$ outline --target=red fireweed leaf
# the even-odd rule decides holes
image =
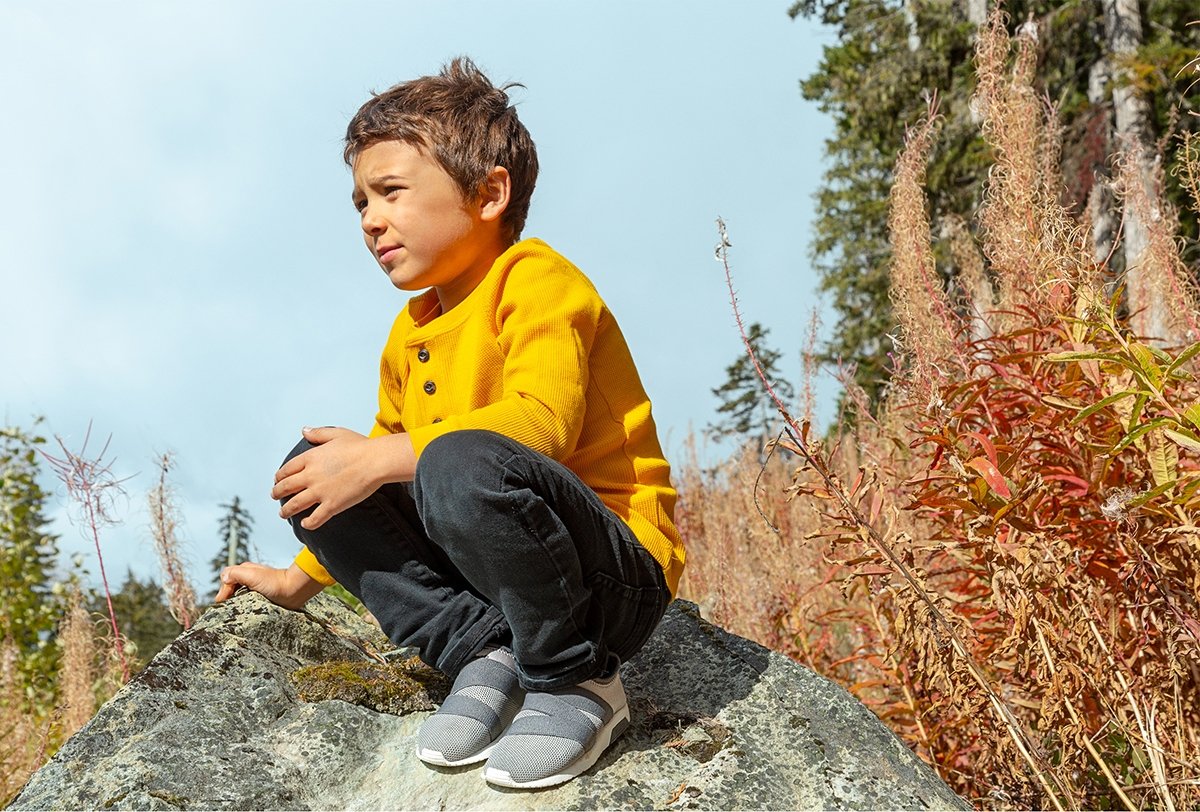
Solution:
[[[1042,477],[1045,481],[1054,480],[1062,481],[1077,486],[1069,490],[1069,495],[1076,496],[1084,495],[1089,492],[1091,486],[1089,482],[1077,476],[1066,474],[1047,474]]]
[[[1012,498],[1012,493],[999,470],[991,461],[980,455],[967,462],[967,467],[973,468],[978,471],[989,487],[1001,498],[1008,499]]]
[[[999,466],[996,448],[989,438],[980,432],[969,431],[962,434],[976,439],[979,443],[994,468]]]

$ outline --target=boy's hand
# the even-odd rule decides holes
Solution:
[[[363,435],[345,428],[304,428],[302,436],[316,447],[290,460],[277,471],[271,495],[275,500],[290,498],[280,511],[280,516],[286,519],[315,506],[312,514],[301,521],[303,528],[315,530],[331,517],[360,502],[380,487],[383,481],[370,464],[370,440]]]
[[[276,474],[271,496],[276,499],[290,498],[280,511],[281,517],[287,519],[310,508],[316,509],[300,523],[305,529],[315,530],[333,516],[365,499],[385,483],[410,479],[415,468],[415,453],[406,433],[372,439],[345,428],[327,427],[303,430],[304,438],[317,446],[287,462]]]
[[[323,589],[322,584],[311,578],[294,564],[287,569],[279,569],[251,562],[245,562],[222,569],[220,576],[221,585],[214,602],[223,602],[232,596],[239,586],[244,586],[262,595],[273,603],[288,609],[298,610],[312,597]]]

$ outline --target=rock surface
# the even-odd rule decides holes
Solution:
[[[537,792],[500,791],[484,783],[480,767],[434,770],[415,759],[415,732],[445,688],[444,682],[405,665],[416,682],[401,691],[405,714],[392,715],[340,700],[305,702],[291,677],[299,668],[337,661],[368,663],[391,644],[332,597],[318,596],[303,613],[280,610],[254,594],[245,594],[209,611],[124,688],[32,778],[9,809],[778,809],[970,808],[856,700],[836,685],[783,657],[701,620],[692,604],[676,601],[645,650],[621,669],[633,714],[632,727],[590,771],[563,786]]]

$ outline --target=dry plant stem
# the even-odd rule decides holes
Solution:
[[[1167,782],[1171,786],[1200,786],[1200,778],[1192,779],[1179,779]],[[1137,789],[1145,789],[1152,788],[1154,785],[1150,783],[1141,783],[1139,784],[1131,785],[1125,788],[1132,790]]]
[[[194,591],[187,580],[186,569],[181,561],[176,533],[176,512],[172,503],[172,492],[166,478],[173,464],[172,456],[167,452],[159,457],[160,478],[156,486],[147,496],[152,519],[153,536],[166,579],[166,587],[172,614],[185,630],[190,629],[196,614]]]
[[[901,663],[897,661],[896,674],[906,702],[912,714],[919,738],[926,752],[932,754],[934,750],[928,731],[922,720],[922,715],[910,687],[910,680]],[[873,622],[880,640],[888,639],[874,602],[868,602]]]
[[[1189,618],[1178,606],[1176,601],[1169,589],[1163,586],[1161,575],[1153,565],[1153,558],[1136,540],[1138,557],[1143,566],[1144,570],[1155,590],[1162,598],[1164,604],[1182,628],[1196,644],[1200,646],[1200,639],[1193,630],[1190,624],[1186,622]]]
[[[803,373],[803,379],[802,392],[804,421],[813,422],[813,413],[815,401],[814,388],[814,380],[817,369],[817,342],[820,323],[819,314],[815,306],[811,311],[808,328],[802,353]]]
[[[1169,791],[1163,758],[1163,750],[1158,745],[1153,716],[1151,716],[1149,729],[1122,670],[1114,658],[1093,620],[1090,616],[1087,621],[1089,628],[1106,658],[1129,704],[1143,738],[1156,780],[1152,785],[1158,794],[1168,812],[1175,812],[1176,807]],[[1153,705],[1150,712],[1153,714]]]
[[[940,121],[937,111],[937,98],[935,94],[931,99],[925,119],[906,133],[905,146],[896,164],[889,202],[888,230],[890,235],[891,257],[888,268],[891,301],[903,336],[904,353],[912,362],[914,383],[923,395],[928,394],[936,381],[948,375],[939,366],[939,360],[951,361],[965,373],[967,368],[955,339],[962,327],[954,313],[934,260],[924,184],[926,167]]]
[[[64,736],[70,737],[91,718],[95,709],[94,682],[94,663],[97,652],[90,615],[83,605],[83,599],[78,589],[73,589],[70,595],[68,609],[60,627],[59,640],[62,649],[59,676],[59,694],[58,705],[61,715]]]
[[[1179,719],[1183,718],[1182,705],[1178,675],[1173,675],[1173,695],[1176,718]],[[1176,725],[1176,746],[1180,756],[1185,752],[1184,747],[1182,726]]]
[[[1096,749],[1089,736],[1083,734],[1081,738],[1086,748],[1101,771],[1118,796],[1130,811],[1139,809],[1125,793],[1107,763]],[[1036,617],[1032,621],[1043,655],[1052,675],[1057,674],[1057,669],[1042,630],[1042,622]],[[1082,730],[1083,724],[1073,702],[1070,697],[1063,694],[1064,703],[1074,723]]]
[[[113,646],[118,653],[122,668],[123,680],[128,681],[128,668],[123,649],[120,643],[121,636],[111,597],[111,592],[107,576],[99,538],[97,511],[89,499],[85,504],[88,522],[88,528],[95,547],[113,635]]]
[[[992,708],[1056,809],[1066,812],[1061,796],[1065,797],[1068,806],[1078,807],[1067,788],[1061,785],[1049,765],[1042,763],[1017,717],[992,687],[959,636],[907,567],[896,555],[872,524],[864,517],[822,460],[808,442],[808,425],[801,426],[793,418],[763,372],[748,337],[734,290],[728,256],[729,241],[723,220],[717,219],[720,240],[716,253],[724,268],[732,309],[746,352],[766,390],[788,427],[785,431],[791,441],[793,448],[822,479],[828,492],[835,496],[841,508],[860,530],[862,536],[893,568],[927,607],[932,617],[949,640],[952,648],[986,696]],[[1051,788],[1050,780],[1057,784],[1056,788]]]
[[[42,453],[66,489],[68,496],[83,508],[86,527],[94,543],[113,634],[113,647],[121,665],[123,681],[127,682],[129,678],[128,666],[123,649],[120,632],[111,597],[111,593],[100,543],[99,526],[113,523],[106,509],[107,490],[114,489],[120,492],[120,483],[113,477],[110,464],[103,461],[109,445],[108,440],[96,457],[86,457],[86,450],[90,437],[90,424],[79,453],[69,451],[61,437],[55,437],[64,454],[61,459]]]
[[[765,474],[783,433],[780,432],[776,439],[769,444],[768,448],[768,452],[760,468],[753,487],[753,499],[756,510],[765,523],[777,536],[782,535],[779,527],[768,517],[759,500],[760,483],[764,474]]]

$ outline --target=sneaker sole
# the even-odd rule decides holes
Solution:
[[[593,745],[563,771],[550,776],[525,782],[516,781],[507,771],[489,767],[484,771],[484,778],[489,783],[509,788],[524,789],[533,789],[549,787],[564,783],[576,777],[593,766],[599,758],[627,728],[629,724],[629,711],[627,705],[616,711],[611,719],[598,731]]]
[[[476,753],[465,758],[453,761],[446,759],[442,752],[425,749],[418,749],[417,754],[419,759],[426,764],[443,767],[457,767],[471,765],[486,761],[495,745],[494,742]]]

